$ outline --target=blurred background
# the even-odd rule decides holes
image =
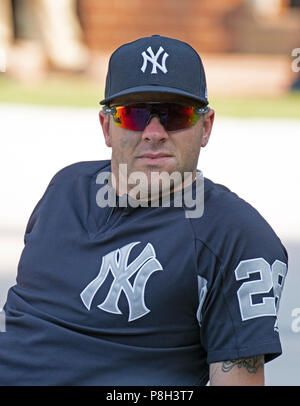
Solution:
[[[0,185],[1,189],[0,232],[0,310],[5,303],[7,291],[15,282],[19,258],[23,248],[23,236],[29,216],[55,173],[63,167],[75,162],[110,158],[110,150],[105,146],[98,120],[99,102],[103,97],[105,80],[109,56],[118,46],[143,36],[158,34],[174,37],[189,42],[201,55],[206,72],[210,105],[216,112],[215,124],[209,145],[201,152],[198,166],[209,179],[225,185],[259,210],[281,239],[289,254],[289,270],[282,297],[279,318],[283,355],[266,365],[266,385],[300,385],[300,316],[300,277],[299,273],[300,253],[300,178],[299,161],[300,137],[300,0],[154,0],[150,2],[136,0],[0,0]]]

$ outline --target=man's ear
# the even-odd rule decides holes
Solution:
[[[206,146],[209,140],[212,129],[213,124],[214,120],[215,113],[213,109],[210,109],[205,115],[203,121],[203,130],[201,146],[204,147]]]
[[[105,140],[106,145],[109,147],[111,147],[111,138],[109,129],[110,123],[110,119],[109,114],[104,114],[101,110],[99,113],[99,118],[100,124],[102,128],[103,133]]]

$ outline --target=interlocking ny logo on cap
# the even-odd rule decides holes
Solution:
[[[152,63],[152,69],[151,74],[157,74],[157,68],[161,70],[163,73],[167,73],[166,62],[167,57],[169,56],[165,51],[163,55],[162,56],[162,60],[160,65],[158,62],[158,58],[164,50],[162,46],[160,46],[160,47],[156,54],[155,55],[150,45],[147,49],[147,51],[149,55],[144,51],[142,52],[143,60],[143,64],[141,68],[142,72],[145,73],[147,67],[148,61]]]
[[[128,258],[133,247],[140,242],[133,242],[111,252],[103,257],[101,267],[98,276],[87,285],[80,295],[83,302],[87,309],[90,310],[92,301],[96,293],[105,281],[110,270],[114,278],[106,298],[98,307],[107,312],[115,314],[122,314],[118,306],[118,301],[123,290],[129,305],[129,322],[138,319],[151,311],[146,306],[144,300],[145,285],[153,272],[163,269],[160,263],[156,258],[155,251],[151,243],[148,243],[139,256],[128,265]],[[133,285],[128,280],[137,272]]]

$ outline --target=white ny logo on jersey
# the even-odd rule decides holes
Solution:
[[[166,60],[169,55],[165,52],[162,57],[162,63],[160,64],[157,62],[158,58],[164,50],[160,45],[160,47],[156,54],[154,56],[154,53],[151,47],[148,47],[147,50],[149,54],[148,56],[145,51],[141,52],[144,59],[143,61],[143,65],[141,68],[142,72],[145,73],[147,66],[148,61],[152,63],[152,69],[151,74],[157,74],[157,68],[159,68],[163,73],[167,73],[166,62]]]
[[[118,303],[121,292],[123,291],[128,302],[129,308],[129,322],[138,319],[151,311],[146,306],[144,300],[144,292],[147,281],[153,272],[163,269],[160,263],[156,258],[154,249],[151,243],[148,243],[144,249],[137,258],[128,265],[128,258],[133,247],[140,242],[133,242],[109,253],[103,257],[101,267],[98,276],[87,285],[80,295],[83,302],[87,309],[90,310],[92,301],[96,293],[106,279],[110,270],[114,278],[106,298],[98,307],[105,311],[116,314],[123,314],[118,307]],[[133,285],[129,281],[130,277],[134,275],[137,272]]]

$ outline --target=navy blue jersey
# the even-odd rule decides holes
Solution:
[[[110,161],[78,162],[61,170],[54,177],[30,217],[25,234],[25,246],[19,262],[16,286],[10,288],[4,309],[6,314],[6,333],[0,333],[0,385],[205,385],[208,381],[209,363],[264,354],[267,361],[279,355],[281,351],[276,315],[287,267],[287,253],[279,239],[268,224],[255,209],[228,189],[205,178],[204,214],[197,218],[187,218],[183,207],[100,207],[96,198],[102,186],[97,183],[99,173],[110,170]]]

